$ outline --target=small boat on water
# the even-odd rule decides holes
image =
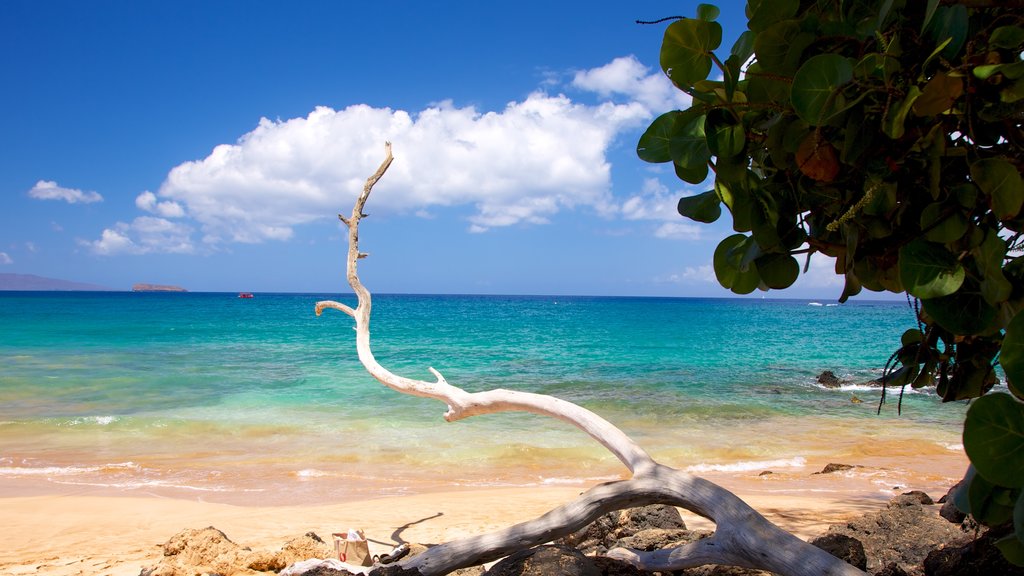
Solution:
[[[238,298],[249,299],[254,298],[253,293],[249,292],[242,292],[238,294]]]

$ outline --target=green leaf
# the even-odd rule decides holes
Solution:
[[[1012,50],[1017,48],[1024,44],[1024,28],[1016,26],[1003,26],[995,29],[989,39],[989,43],[990,47]]]
[[[967,38],[969,26],[967,7],[961,4],[950,6],[941,6],[937,8],[926,29],[927,35],[937,44],[941,43],[948,39],[952,39],[941,54],[948,60],[953,60],[961,50]]]
[[[1015,166],[1004,158],[987,158],[971,164],[970,169],[971,177],[982,191],[990,197],[992,209],[1000,220],[1010,220],[1018,214],[1024,201],[1024,180]]]
[[[923,300],[922,304],[925,312],[934,322],[951,333],[961,335],[971,335],[991,332],[997,312],[995,308],[988,304],[981,294],[979,289],[972,291],[962,290],[948,296]]]
[[[742,234],[734,234],[722,240],[715,251],[713,260],[716,276],[720,284],[738,294],[748,294],[758,287],[760,280],[755,263],[751,263],[747,266],[743,266],[744,259],[751,248],[756,247],[752,240]]]
[[[682,114],[678,111],[672,111],[663,114],[654,120],[639,140],[637,148],[637,155],[641,160],[652,163],[660,163],[672,161],[669,151],[669,145],[676,118]]]
[[[969,489],[976,475],[976,471],[973,465],[969,465],[964,477],[959,483],[955,491],[952,496],[953,502],[957,509],[966,514],[971,514],[969,495]]]
[[[694,196],[684,197],[679,200],[678,205],[678,212],[682,215],[696,221],[706,223],[713,223],[721,216],[721,202],[714,189]]]
[[[685,171],[679,176],[684,180],[692,184],[698,184],[704,181],[708,172],[708,162],[711,156],[704,128],[705,120],[703,115],[699,109],[692,108],[682,113],[677,119],[669,136],[669,154],[672,160]]]
[[[992,393],[973,401],[965,418],[963,437],[965,451],[980,476],[994,484],[1012,488],[1024,487],[1024,405],[1016,401],[1011,395],[1000,393]]]
[[[1014,533],[1018,540],[1024,541],[1024,491],[1021,491],[1015,503],[1013,514],[1013,520],[1015,531]]]
[[[794,108],[800,117],[812,126],[818,126],[826,123],[837,110],[839,89],[851,80],[853,75],[853,68],[849,60],[837,54],[820,54],[810,58],[801,66],[794,77],[790,97]]]
[[[922,35],[928,27],[939,5],[939,0],[928,0],[925,17],[922,23],[921,31]]]
[[[921,96],[921,90],[915,85],[908,90],[907,95],[899,105],[891,107],[883,122],[883,130],[886,135],[893,139],[898,139],[902,138],[905,132],[905,121],[915,102]]]
[[[751,31],[758,32],[777,22],[793,17],[799,9],[800,0],[751,0],[747,2],[749,18],[748,26]]]
[[[709,111],[706,117],[704,129],[707,146],[711,154],[718,156],[735,156],[743,151],[746,143],[746,134],[744,128],[730,111],[720,108]]]
[[[948,207],[945,203],[936,202],[928,205],[922,212],[920,219],[920,227],[925,233],[925,238],[930,241],[940,243],[952,242],[962,237],[966,232],[968,224],[967,220],[960,210]]]
[[[677,87],[686,90],[698,81],[706,79],[712,66],[711,52],[721,44],[722,28],[718,23],[704,20],[682,19],[674,22],[665,30],[660,56],[660,64],[663,70]]]
[[[732,56],[736,56],[741,63],[745,62],[750,59],[754,52],[754,41],[756,34],[750,30],[746,30],[739,36],[732,47],[730,52]]]
[[[1012,319],[1006,329],[1000,354],[1000,362],[1008,379],[1012,386],[1024,389],[1024,313],[1018,313]]]
[[[759,257],[756,261],[757,269],[762,281],[771,289],[782,289],[787,288],[793,284],[799,275],[800,267],[796,259],[788,254],[770,254]]]
[[[1006,489],[995,485],[982,476],[980,470],[972,480],[968,490],[971,514],[977,522],[991,526],[1004,524],[1012,518],[1012,508],[1003,504],[1000,500]]]
[[[965,276],[965,270],[956,257],[942,246],[918,238],[899,249],[899,267],[901,283],[910,294],[924,300],[950,295],[958,290],[963,283]]]
[[[697,8],[697,15],[698,19],[711,22],[717,19],[720,14],[720,10],[717,6],[709,4],[699,4]]]
[[[1024,544],[1015,534],[1010,534],[996,541],[994,544],[1000,551],[1007,561],[1017,566],[1024,566]]]

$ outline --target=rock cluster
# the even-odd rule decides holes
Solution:
[[[884,509],[833,527],[810,542],[874,576],[936,576],[998,574],[1006,576],[1024,576],[1024,569],[1010,566],[992,545],[995,535],[978,536],[938,514],[942,504],[935,504],[927,494],[913,491],[894,498]],[[600,554],[614,547],[653,550],[679,546],[712,535],[707,531],[688,531],[676,507],[655,505],[607,513],[585,528],[549,545],[522,550],[503,559],[487,569],[476,567],[456,571],[459,576],[637,576],[650,574]],[[352,573],[323,564],[298,573],[293,570],[302,560],[331,557],[334,550],[313,532],[291,540],[278,552],[256,551],[239,546],[214,527],[180,532],[164,545],[164,557],[157,566],[143,570],[140,576],[193,576],[199,574],[233,576],[275,574],[292,565],[285,573],[309,576],[348,575]],[[671,576],[763,576],[769,573],[737,567],[707,566],[673,572]],[[395,564],[375,567],[369,576],[416,576],[420,573]],[[410,555],[421,553],[427,547],[412,544]]]

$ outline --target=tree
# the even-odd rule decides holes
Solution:
[[[385,159],[366,184],[349,217],[338,216],[348,228],[347,279],[359,302],[355,308],[331,300],[316,303],[317,316],[327,309],[340,310],[355,319],[357,355],[368,372],[382,384],[402,393],[441,400],[448,406],[443,418],[450,421],[497,412],[524,411],[556,418],[579,428],[605,447],[633,474],[629,479],[597,485],[574,500],[537,518],[490,534],[469,537],[442,544],[398,563],[402,569],[416,570],[424,576],[444,575],[456,569],[495,560],[521,549],[546,543],[580,530],[609,511],[655,503],[668,504],[685,508],[716,522],[715,535],[674,548],[650,552],[616,549],[607,554],[649,571],[668,571],[709,564],[724,564],[769,570],[780,574],[798,576],[863,575],[857,568],[777,527],[728,490],[706,480],[656,462],[626,434],[591,411],[552,396],[500,389],[470,393],[449,384],[439,372],[430,367],[434,382],[411,379],[394,374],[378,363],[370,348],[371,294],[358,278],[357,261],[367,256],[359,250],[359,225],[371,190],[392,163],[391,145],[387,143]]]
[[[1024,110],[1024,3],[1019,0],[876,0],[861,2],[794,0],[748,0],[748,27],[723,60],[717,53],[723,37],[716,6],[701,4],[694,19],[678,18],[665,29],[660,65],[676,87],[692,97],[691,108],[668,112],[655,119],[638,143],[638,156],[648,162],[671,163],[679,179],[697,185],[713,175],[713,189],[679,200],[679,213],[698,222],[714,223],[727,207],[735,233],[720,241],[712,259],[720,285],[738,294],[789,287],[814,252],[834,259],[836,273],[845,277],[841,303],[864,290],[906,293],[914,304],[919,324],[905,331],[885,371],[889,386],[933,387],[944,401],[974,399],[966,417],[963,445],[972,464],[957,502],[979,522],[993,527],[1013,522],[1016,530],[998,543],[1009,560],[1024,565],[1024,403],[1024,255],[1024,180],[1024,133],[1020,127]],[[987,394],[1001,382],[996,366],[1001,364],[1009,393]]]

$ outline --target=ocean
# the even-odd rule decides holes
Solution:
[[[623,477],[624,468],[585,434],[561,422],[523,413],[487,415],[447,424],[441,402],[398,394],[373,381],[357,360],[352,319],[334,310],[316,318],[313,305],[324,298],[355,304],[352,294],[257,294],[251,300],[224,293],[0,292],[0,495],[69,491],[159,495],[238,503],[309,503],[457,488],[591,483]],[[662,463],[704,475],[755,478],[763,471],[808,477],[822,461],[861,465],[880,489],[890,491],[924,475],[943,482],[962,473],[960,435],[966,404],[942,404],[932,391],[907,391],[897,411],[898,390],[890,390],[878,414],[881,391],[864,384],[875,378],[915,317],[906,302],[858,301],[845,304],[796,300],[531,296],[374,295],[372,348],[382,365],[403,376],[433,381],[427,367],[437,368],[451,384],[472,391],[501,388],[551,394],[593,410],[627,432]],[[822,370],[833,371],[845,384],[833,390],[816,383]]]

